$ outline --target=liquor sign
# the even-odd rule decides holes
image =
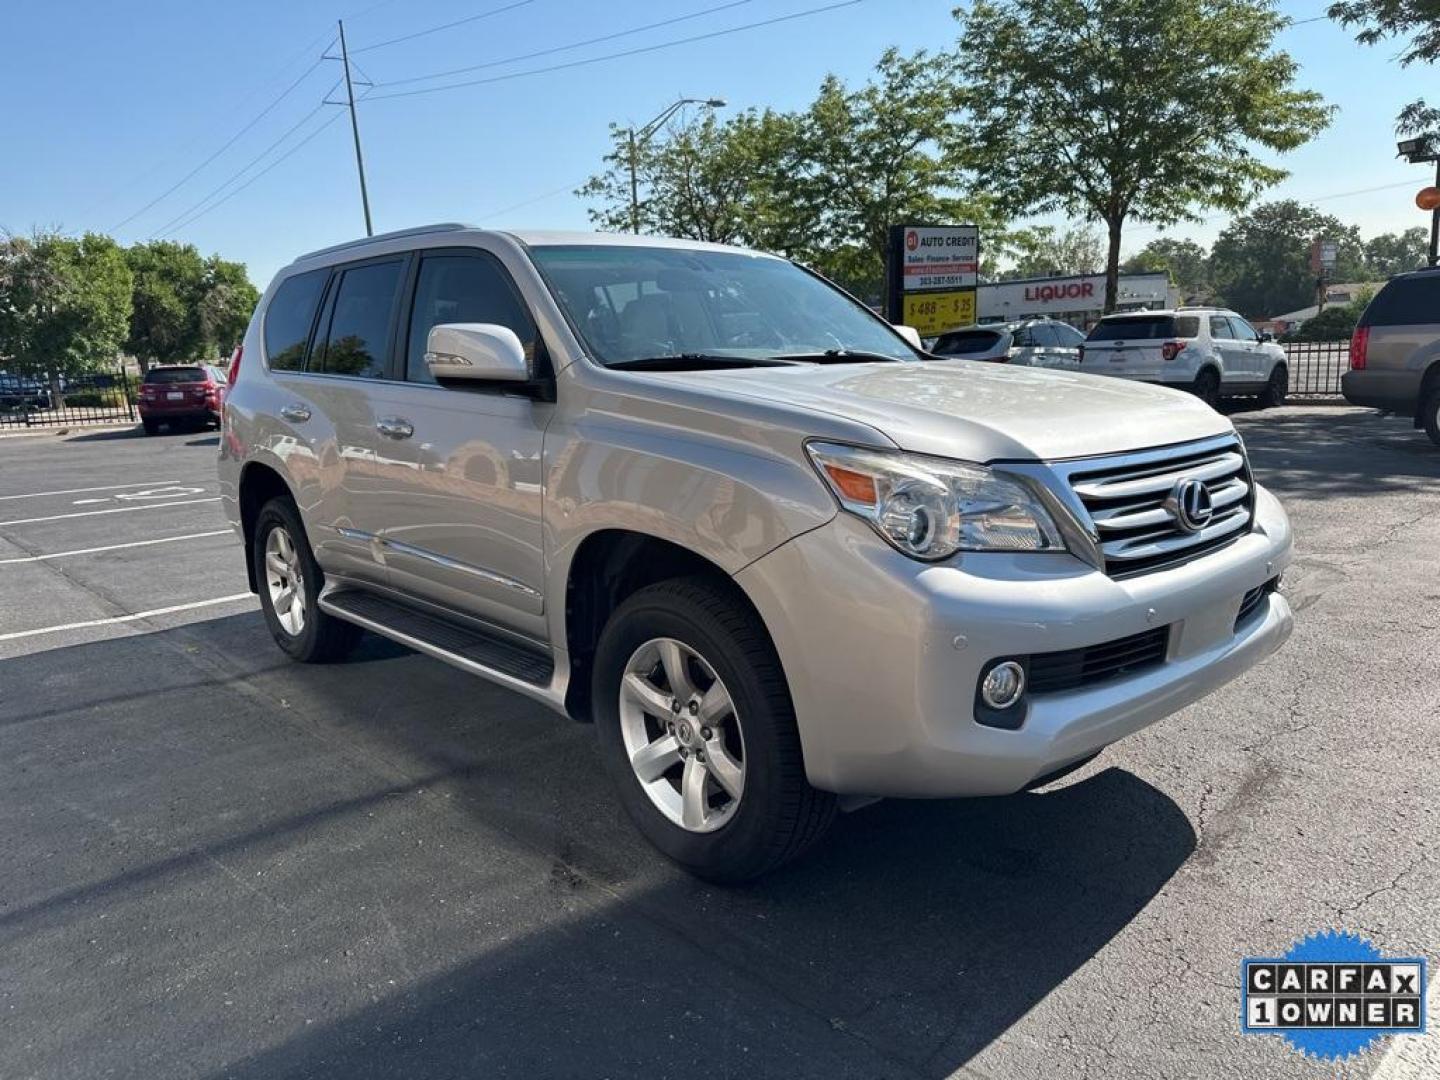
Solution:
[[[979,246],[978,227],[971,225],[947,226],[904,225],[891,227],[887,272],[888,282],[887,310],[892,321],[915,327],[924,336],[928,337],[973,322],[976,316],[975,295],[978,278]]]

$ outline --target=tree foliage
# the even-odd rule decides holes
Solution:
[[[193,245],[158,241],[134,245],[124,253],[134,276],[134,305],[125,349],[145,366],[151,363],[176,363],[208,358],[228,351],[240,340],[259,296],[241,264],[224,260],[216,254],[204,259]]]
[[[1114,308],[1123,227],[1132,218],[1167,224],[1194,217],[1198,208],[1240,209],[1286,173],[1256,156],[1256,150],[1287,151],[1302,145],[1328,123],[1330,112],[1317,94],[1294,87],[1297,66],[1289,54],[1271,49],[1282,20],[1270,5],[1249,0],[980,0],[968,11],[955,11],[962,27],[958,65],[971,122],[955,129],[955,146],[1008,212],[1027,215],[1057,209],[1107,225],[1106,307]]]
[[[1367,278],[1378,280],[1426,266],[1429,243],[1428,230],[1421,226],[1416,226],[1397,233],[1380,234],[1366,241],[1364,246],[1365,258],[1368,267]]]
[[[1012,256],[1010,268],[1000,275],[1000,279],[1066,275],[1086,275],[1098,273],[1103,267],[1106,252],[1104,238],[1088,228],[1073,228],[1061,230],[1048,226],[1013,231],[1009,239]]]
[[[856,89],[831,76],[823,81],[813,104],[798,112],[747,111],[723,120],[712,113],[664,129],[636,151],[641,231],[741,244],[777,251],[810,264],[863,295],[877,296],[882,288],[888,227],[908,221],[974,221],[990,233],[1000,224],[987,202],[962,193],[963,174],[946,148],[959,98],[949,59],[919,53],[907,57],[891,49],[881,56],[874,78]],[[630,226],[629,129],[612,125],[612,145],[603,170],[577,192],[592,201],[590,220],[603,229],[627,232]]]
[[[1440,57],[1440,3],[1435,0],[1340,0],[1327,8],[1328,17],[1347,27],[1359,27],[1355,38],[1363,44],[1371,45],[1393,38],[1408,38],[1397,58],[1404,66],[1416,62],[1432,62]]]
[[[1128,273],[1148,273],[1165,272],[1187,300],[1202,302],[1213,299],[1209,255],[1199,244],[1189,239],[1161,237],[1151,241],[1122,265],[1122,271]]]
[[[1310,266],[1311,245],[1319,237],[1337,243],[1337,263],[1329,278],[1335,281],[1360,281],[1369,275],[1364,248],[1357,229],[1292,199],[1262,204],[1236,219],[1219,235],[1212,250],[1211,265],[1215,286],[1227,304],[1250,318],[1268,318],[1306,307],[1316,302],[1316,277]]]
[[[121,249],[110,237],[92,234],[74,238],[44,233],[31,238],[11,237],[0,245],[0,354],[9,370],[50,380],[58,392],[58,376],[81,374],[116,360],[126,334],[132,305],[132,275]]]

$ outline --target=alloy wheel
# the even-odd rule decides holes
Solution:
[[[692,647],[672,638],[654,638],[637,647],[625,667],[619,691],[619,711],[622,740],[633,772],[651,802],[673,823],[690,832],[705,833],[719,829],[733,817],[743,796],[747,760],[740,720],[732,698],[711,664]]]
[[[269,532],[266,540],[264,566],[268,596],[277,620],[284,631],[293,637],[302,634],[306,621],[305,597],[299,555],[295,543],[284,526],[277,526]]]

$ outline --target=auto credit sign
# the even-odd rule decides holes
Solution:
[[[974,289],[977,283],[979,248],[978,227],[972,226],[923,227],[905,226],[900,254],[901,291]]]

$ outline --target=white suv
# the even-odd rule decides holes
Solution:
[[[1268,335],[1258,334],[1243,317],[1227,309],[1191,307],[1166,310],[1107,315],[1092,329],[1081,351],[1081,370],[1087,373],[1113,376],[1188,389],[1213,406],[1223,397],[1257,395],[1264,407],[1283,405],[1289,387],[1286,352]]]

